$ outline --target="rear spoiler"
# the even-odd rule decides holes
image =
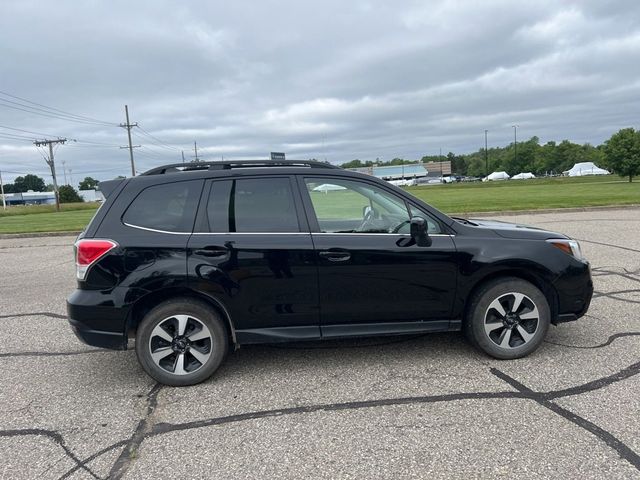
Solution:
[[[122,179],[117,179],[105,181],[101,181],[98,185],[98,189],[102,192],[106,200],[110,196],[112,192],[116,190],[117,188],[125,179],[121,178]]]

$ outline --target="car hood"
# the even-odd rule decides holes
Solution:
[[[568,238],[566,235],[532,226],[521,224],[512,223],[494,220],[476,219],[471,219],[469,220],[479,227],[489,229],[495,232],[496,234],[505,238],[522,239],[544,239],[542,240],[553,238]]]

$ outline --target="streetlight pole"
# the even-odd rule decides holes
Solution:
[[[514,125],[512,126],[514,129],[514,167],[516,166],[517,162],[517,129],[518,125]]]
[[[485,136],[485,175],[487,178],[489,174],[488,171],[488,155],[487,142],[487,138],[488,130],[486,129],[484,130]]]

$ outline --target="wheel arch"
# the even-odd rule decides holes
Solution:
[[[127,320],[127,335],[130,336],[135,333],[140,322],[149,311],[157,305],[170,299],[179,298],[191,298],[205,303],[213,308],[224,319],[224,323],[230,343],[236,348],[238,347],[236,332],[229,312],[219,300],[187,288],[166,288],[149,293],[136,300],[131,307]]]

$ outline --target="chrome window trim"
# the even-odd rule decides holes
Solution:
[[[336,235],[340,236],[344,235],[359,236],[393,236],[407,237],[411,235],[407,233],[402,234],[396,233],[378,233],[356,232],[271,232],[175,232],[156,229],[129,224],[123,222],[123,224],[129,227],[151,232],[175,235]],[[453,237],[456,235],[450,234],[428,234],[432,237]]]
[[[193,235],[311,235],[311,232],[193,232]]]
[[[344,232],[342,233],[320,232],[193,232],[193,235],[333,235],[372,236],[383,236],[406,237],[411,235],[407,233],[403,234],[395,233],[370,233],[362,232],[348,233]],[[438,237],[451,237],[456,236],[451,234],[429,234],[429,236]]]
[[[408,233],[378,233],[356,232],[338,232],[334,233],[330,232],[312,232],[313,235],[358,235],[358,236],[362,235],[389,236],[399,236],[408,237],[411,235]],[[455,235],[450,234],[433,234],[428,234],[428,236],[433,237],[451,237]]]
[[[193,233],[191,232],[178,232],[168,231],[139,226],[123,222],[123,224],[129,227],[146,231],[149,231],[157,233],[162,233],[176,235],[190,235]]]

